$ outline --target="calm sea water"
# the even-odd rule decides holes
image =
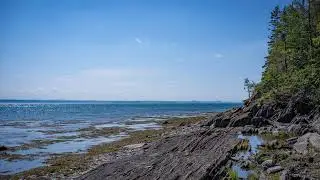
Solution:
[[[220,112],[233,107],[242,105],[238,103],[204,102],[156,102],[136,101],[132,102],[92,101],[35,101],[13,100],[2,100],[0,103],[0,145],[4,145],[8,147],[16,147],[39,140],[59,140],[60,137],[77,137],[79,134],[79,129],[90,127],[98,128],[109,127],[125,127],[134,130],[154,129],[161,128],[155,121],[174,116],[190,116],[210,112]],[[80,138],[72,138],[62,142],[58,141],[42,147],[36,147],[17,151],[9,153],[29,156],[25,159],[9,161],[6,159],[0,159],[0,174],[10,174],[26,170],[34,167],[41,166],[44,160],[51,154],[73,152],[81,152],[96,144],[110,142],[120,139],[124,135],[119,135],[115,136],[88,138],[78,137]]]
[[[39,121],[48,120],[53,121],[76,120],[103,121],[122,121],[134,117],[165,116],[165,115],[172,116],[190,114],[194,114],[206,112],[219,112],[238,105],[240,103],[228,103],[206,102],[110,102],[88,101],[0,101],[0,120],[11,120],[15,121],[32,120]]]

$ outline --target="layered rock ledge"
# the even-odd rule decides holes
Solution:
[[[237,137],[238,128],[212,129],[201,128],[201,129],[185,134],[181,134],[161,139],[161,140],[142,147],[144,153],[130,157],[114,161],[109,162],[103,165],[83,176],[78,179],[94,179],[219,179],[225,176],[224,168],[231,156],[239,140]]]
[[[320,132],[320,109],[318,104],[312,104],[307,92],[300,92],[293,96],[289,97],[284,96],[274,101],[261,104],[258,100],[258,94],[244,102],[244,106],[221,113],[215,115],[197,125],[192,125],[198,127],[184,133],[179,133],[165,137],[155,142],[143,145],[139,145],[140,153],[132,156],[118,159],[106,163],[82,176],[77,179],[192,179],[219,179],[231,176],[227,174],[230,167],[230,163],[240,141],[237,137],[238,132],[249,133],[263,133],[275,139],[262,147],[262,153],[256,155],[246,162],[247,166],[252,165],[260,175],[259,179],[266,179],[277,176],[283,179],[315,179],[320,178],[319,168],[320,158],[319,152]],[[272,166],[265,168],[261,159],[266,159],[266,162],[272,162]]]

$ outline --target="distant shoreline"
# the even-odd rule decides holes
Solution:
[[[51,102],[56,103],[54,102],[61,103],[120,103],[118,104],[125,103],[223,103],[238,104],[242,104],[242,102],[240,101],[213,101],[207,100],[209,101],[188,100],[184,101],[164,100],[134,100],[130,101],[122,100],[70,100],[50,99],[46,100],[30,99],[0,99],[0,103],[49,103]]]

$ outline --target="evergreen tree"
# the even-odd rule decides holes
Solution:
[[[250,98],[251,97],[254,90],[255,84],[252,80],[251,82],[247,77],[244,81],[244,88],[248,93],[248,97]]]
[[[291,95],[302,89],[306,89],[313,93],[315,101],[320,101],[320,0],[294,0],[292,3],[282,8],[282,9],[277,5],[271,13],[270,28],[269,27],[270,33],[268,45],[268,54],[265,63],[261,81],[256,87],[256,90],[262,95],[262,99],[271,99],[282,94]]]

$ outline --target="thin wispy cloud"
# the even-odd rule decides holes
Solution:
[[[140,44],[142,44],[143,43],[141,39],[139,38],[135,38],[135,41]]]
[[[215,58],[219,59],[224,57],[224,55],[219,53],[215,53],[214,56]]]

